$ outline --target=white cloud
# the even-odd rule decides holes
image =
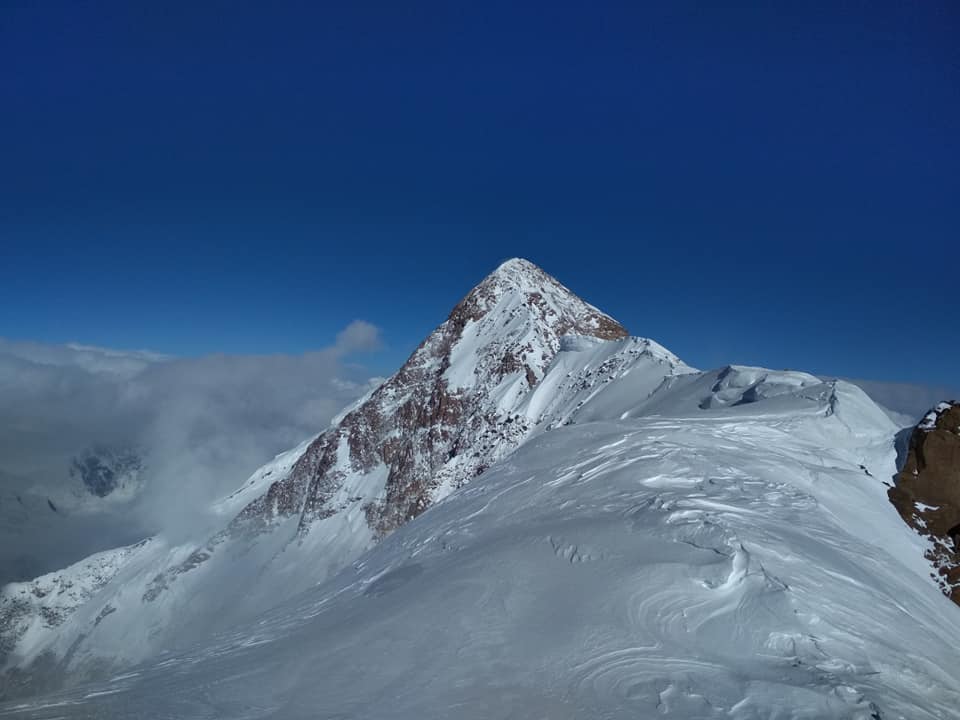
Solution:
[[[78,367],[94,374],[116,374],[130,376],[142,370],[149,364],[171,359],[172,357],[148,351],[123,351],[72,343],[61,345],[46,344],[28,341],[12,341],[0,337],[0,356],[18,358],[33,364],[60,367]]]
[[[945,400],[960,399],[960,393],[954,388],[938,386],[851,379],[849,381],[860,386],[873,400],[899,416],[897,420],[905,424],[913,425],[937,403]]]
[[[58,345],[0,340],[0,583],[16,574],[47,571],[94,551],[156,531],[175,533],[179,526],[196,522],[209,501],[231,491],[265,460],[324,429],[336,413],[368,388],[368,379],[356,365],[345,362],[350,354],[379,348],[378,328],[359,319],[343,329],[332,347],[299,355],[234,356],[214,355],[195,358],[174,358],[143,351],[127,352],[81,345]],[[147,468],[142,498],[121,511],[105,501],[99,514],[81,513],[67,501],[78,484],[67,473],[72,457],[94,444],[143,449]],[[39,519],[23,513],[49,512],[48,496],[60,512]]]
[[[376,326],[362,320],[355,320],[337,335],[335,349],[341,353],[372,351],[377,349],[382,345],[379,330]]]

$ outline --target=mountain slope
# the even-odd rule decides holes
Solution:
[[[632,372],[592,387],[592,401],[576,405],[473,483],[408,523],[331,580],[284,602],[252,622],[100,685],[0,709],[3,717],[313,718],[318,717],[467,718],[731,718],[735,720],[822,718],[940,720],[960,717],[960,676],[956,671],[960,610],[939,593],[922,558],[924,541],[903,524],[887,498],[884,480],[895,473],[894,423],[857,388],[842,382],[819,383],[813,376],[734,366],[707,373],[686,373],[662,380],[652,392],[630,392]],[[605,345],[573,343],[554,363],[568,368]]]
[[[70,603],[70,618],[59,605],[57,624],[43,622],[44,603],[23,605],[0,617],[8,695],[25,693],[60,681],[73,682],[123,668],[163,650],[184,645],[213,630],[227,628],[323,581],[398,527],[476,477],[534,435],[566,421],[615,378],[628,376],[633,392],[651,393],[669,376],[693,371],[653,341],[627,337],[625,329],[525,260],[505,262],[470,292],[396,374],[342,415],[325,433],[278,457],[211,509],[215,521],[185,532],[186,539],[157,538],[127,561],[107,583],[88,582],[85,561],[63,571],[80,586],[92,588],[84,603]]]
[[[856,386],[803,373],[739,366],[696,372],[654,341],[626,336],[624,329],[525,260],[505,263],[471,292],[394,376],[341,415],[327,431],[278,457],[210,509],[215,520],[180,539],[161,538],[5,591],[0,600],[8,696],[65,686],[64,692],[0,705],[0,716],[47,718],[594,717],[923,719],[959,717],[960,678],[954,670],[960,633],[960,609],[940,594],[924,555],[928,543],[902,522],[886,494],[895,471],[894,422]]]

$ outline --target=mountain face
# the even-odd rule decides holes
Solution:
[[[367,522],[379,538],[426,510],[437,499],[468,482],[515,447],[531,429],[528,419],[514,416],[518,404],[541,380],[567,334],[613,341],[628,336],[627,331],[614,320],[584,302],[530,262],[516,258],[502,265],[456,305],[448,318],[418,348],[399,371],[335,426],[311,443],[286,478],[273,483],[267,493],[246,507],[237,520],[266,524],[279,517],[299,516],[299,532],[308,533],[313,523],[345,510],[352,503],[361,503]],[[343,501],[343,489],[349,486],[356,490]],[[366,489],[371,483],[377,487],[375,494]]]
[[[905,522],[931,542],[925,554],[935,570],[933,576],[947,596],[960,605],[960,402],[942,402],[927,414],[911,433],[906,461],[888,495]]]
[[[9,585],[0,592],[0,640],[7,697],[52,694],[0,705],[0,717],[314,718],[319,717],[473,718],[514,717],[814,718],[939,720],[958,716],[960,680],[953,669],[960,640],[960,611],[930,582],[925,540],[903,523],[888,500],[885,480],[896,474],[895,423],[856,386],[811,375],[735,365],[700,373],[651,340],[637,338],[527,261],[510,260],[465,297],[395,375],[337,418],[326,432],[277,457],[210,509],[210,522],[174,541],[165,536],[105,553],[31,582]]]

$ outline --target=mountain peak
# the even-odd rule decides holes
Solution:
[[[448,318],[421,343],[400,370],[308,447],[287,476],[241,512],[240,522],[255,518],[258,522],[301,513],[301,531],[306,533],[314,523],[361,502],[368,525],[376,536],[384,535],[426,509],[435,500],[479,474],[519,444],[531,428],[516,419],[519,406],[534,387],[540,383],[568,334],[615,341],[629,336],[624,327],[582,299],[528,260],[515,258],[502,263],[455,306]]]
[[[480,283],[479,287],[490,285],[496,285],[506,289],[531,292],[549,288],[567,295],[572,299],[582,302],[577,296],[538,266],[528,260],[521,258],[513,258],[502,263]]]
[[[527,259],[513,258],[502,263],[479,283],[453,310],[447,321],[462,329],[470,320],[477,321],[491,313],[502,317],[504,327],[519,316],[527,316],[536,330],[559,337],[569,334],[585,335],[607,340],[627,337],[629,333],[620,323],[583,300],[553,277]]]
[[[491,276],[501,276],[514,277],[520,275],[546,274],[542,269],[530,261],[523,258],[515,257],[502,262],[491,274]]]

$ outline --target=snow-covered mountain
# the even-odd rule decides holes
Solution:
[[[296,514],[301,535],[310,532],[316,522],[360,506],[374,536],[384,536],[478,474],[515,447],[531,431],[531,418],[516,415],[521,401],[539,384],[567,334],[609,340],[627,337],[627,332],[618,323],[583,301],[531,263],[517,259],[502,264],[455,307],[446,321],[422,343],[399,371],[343,417],[337,425],[310,444],[287,476],[272,483],[268,492],[247,505],[238,521],[267,525]]]
[[[856,386],[806,374],[736,366],[699,373],[651,340],[627,337],[625,329],[528,262],[514,259],[498,268],[465,298],[397,373],[339,417],[327,431],[278,457],[214,507],[220,527],[177,542],[162,537],[88,559],[57,574],[5,588],[0,596],[0,628],[9,696],[68,686],[62,693],[0,705],[0,717],[438,717],[911,718],[959,718],[960,607],[949,602],[930,578],[927,541],[902,522],[886,493],[896,469],[896,424]]]
[[[475,478],[534,434],[562,422],[615,378],[628,375],[634,392],[650,393],[668,376],[693,371],[653,341],[629,337],[621,326],[526,260],[511,260],[498,267],[462,300],[397,373],[340,416],[326,432],[275,459],[210,510],[221,519],[219,528],[184,529],[185,540],[159,537],[137,547],[109,552],[108,572],[99,556],[53,574],[57,584],[71,587],[69,598],[56,593],[37,597],[36,584],[53,582],[50,578],[9,586],[0,595],[0,624],[7,695],[27,693],[67,677],[71,682],[128,666],[163,649],[181,646],[213,628],[226,628],[320,582],[342,568],[397,527]]]

